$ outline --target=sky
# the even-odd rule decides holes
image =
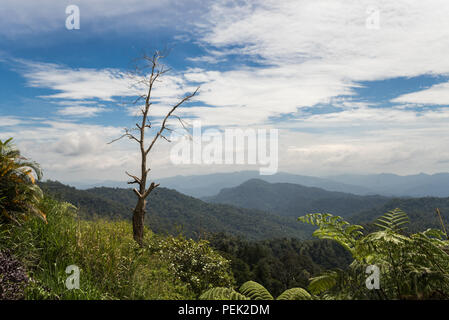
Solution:
[[[198,119],[204,128],[279,129],[279,171],[319,176],[347,173],[387,173],[406,174],[447,172],[449,165],[449,2],[445,0],[370,0],[264,0],[258,1],[138,0],[0,1],[0,140],[12,137],[25,156],[41,163],[45,178],[68,182],[112,180],[126,181],[125,171],[136,172],[139,158],[137,145],[126,139],[107,144],[137,122],[139,106],[131,103],[143,89],[133,85],[129,72],[138,57],[163,49],[169,54],[162,61],[170,70],[154,90],[154,104],[150,113],[155,125],[174,103],[199,86],[200,90],[193,100],[178,109],[177,114],[188,123]],[[154,178],[171,176],[257,169],[254,165],[173,164],[170,160],[170,142],[160,140],[151,155],[150,164]],[[76,4],[80,14],[79,29],[66,29],[66,7]]]

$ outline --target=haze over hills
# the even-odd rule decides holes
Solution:
[[[244,208],[264,210],[284,216],[292,216],[297,217],[308,213],[317,212],[328,212],[336,215],[340,215],[347,218],[361,211],[377,207],[382,206],[391,199],[381,196],[363,196],[346,193],[325,190],[320,188],[310,187],[289,183],[269,183],[260,179],[251,179],[236,187],[223,189],[215,196],[203,198],[204,200],[213,203],[232,204]]]
[[[221,189],[233,187],[237,186],[250,179],[260,179],[271,183],[280,182],[300,184],[305,186],[322,188],[326,190],[352,193],[357,194],[367,194],[371,191],[365,188],[334,181],[328,179],[301,175],[292,174],[280,172],[273,175],[264,176],[260,175],[258,171],[239,171],[241,172],[219,173],[200,175],[184,176],[180,175],[167,178],[157,179],[157,182],[162,186],[167,188],[174,189],[184,194],[199,198],[216,195]],[[67,183],[81,189],[85,189],[102,186],[113,187],[127,187],[126,182],[103,181],[92,182],[76,183]]]
[[[321,188],[325,190],[343,192],[358,195],[373,195],[415,197],[431,196],[438,197],[449,197],[449,173],[441,173],[430,175],[421,173],[416,175],[402,176],[391,174],[381,174],[359,175],[350,174],[322,177],[315,177],[281,172],[270,176],[261,176],[258,171],[242,171],[240,172],[220,173],[186,176],[177,176],[155,180],[164,187],[174,189],[182,193],[198,198],[213,196],[217,195],[221,189],[235,187],[251,179],[258,179],[273,183],[291,183],[311,187]],[[101,186],[127,188],[127,182],[111,181],[86,181],[82,183],[67,183],[80,189],[88,189]]]
[[[383,173],[385,174],[357,175],[347,174],[345,175],[329,176],[328,179],[345,184],[359,185],[370,190],[374,193],[385,195],[420,197],[426,196],[441,197],[449,197],[449,173],[439,173],[431,175],[422,173],[414,175],[403,176]]]

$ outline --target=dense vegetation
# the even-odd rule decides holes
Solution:
[[[438,216],[434,210],[438,207],[445,221],[449,221],[449,198],[422,197],[424,198],[402,198],[392,199],[382,206],[363,211],[352,217],[349,220],[354,223],[363,224],[367,222],[371,222],[375,220],[384,213],[399,207],[408,214],[409,220],[408,228],[409,232],[418,232],[430,228],[440,228],[441,226]]]
[[[377,219],[376,226],[378,230],[367,234],[363,232],[363,227],[358,225],[352,225],[340,217],[327,214],[311,214],[299,218],[300,221],[319,226],[314,235],[322,239],[330,239],[336,241],[348,250],[354,259],[348,270],[337,270],[329,271],[322,275],[311,279],[309,290],[321,298],[354,299],[445,299],[449,298],[449,237],[444,231],[437,229],[428,229],[422,232],[412,233],[407,232],[408,216],[401,210],[397,208],[386,213]],[[367,291],[366,283],[367,279],[366,272],[368,266],[375,266],[379,268],[379,285],[377,289]]]
[[[364,232],[364,228],[359,225],[352,225],[339,216],[334,216],[330,214],[310,214],[300,217],[300,221],[319,227],[314,233],[316,237],[337,242],[351,254],[353,261],[348,268],[329,270],[315,277],[311,277],[307,290],[299,287],[289,289],[277,298],[299,300],[322,299],[378,299],[382,300],[401,299],[449,299],[449,242],[448,234],[441,230],[433,229],[411,234],[406,232],[405,226],[408,222],[408,216],[398,208],[384,214],[375,224],[378,230],[370,233]],[[200,298],[207,299],[216,299],[245,300],[249,298],[257,300],[268,300],[274,298],[267,289],[255,282],[250,282],[242,285],[238,293],[234,288],[218,287],[207,290]]]
[[[317,275],[327,269],[334,268],[347,268],[351,261],[351,256],[340,245],[330,241],[322,240],[315,240],[303,241],[292,238],[275,239],[259,241],[249,241],[242,238],[221,234],[215,234],[209,239],[212,246],[221,253],[221,255],[231,261],[232,270],[236,280],[236,285],[240,286],[249,280],[255,281],[261,284],[276,296],[288,289],[294,287],[304,287],[308,285],[310,277]]]
[[[34,218],[21,225],[9,224],[0,224],[0,252],[9,251],[25,265],[30,279],[30,284],[27,288],[25,297],[31,299],[193,299],[214,283],[233,285],[233,277],[229,267],[229,262],[213,251],[205,241],[196,242],[180,237],[175,238],[153,234],[148,229],[143,248],[139,247],[132,238],[132,227],[128,221],[108,221],[104,220],[90,221],[79,219],[72,205],[45,198],[41,204],[41,210],[47,213],[48,225]],[[76,265],[81,269],[80,290],[67,290],[64,283],[68,276],[64,271],[70,265]]]

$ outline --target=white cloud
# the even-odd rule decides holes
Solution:
[[[252,1],[250,7],[245,1],[242,5],[228,6],[229,1],[222,1],[213,6],[208,24],[204,33],[204,42],[219,47],[233,45],[241,47],[241,53],[260,57],[260,61],[270,64],[284,65],[299,64],[323,73],[329,73],[352,80],[371,80],[402,76],[414,76],[425,73],[444,73],[449,71],[449,62],[444,57],[449,45],[446,41],[441,41],[447,37],[449,4],[443,0],[420,1],[400,0],[392,2],[387,0],[376,1],[376,6],[380,11],[380,29],[374,30],[366,28],[367,9],[373,6],[373,2],[368,0],[354,1],[334,0],[312,1],[265,1]]]
[[[147,93],[147,87],[138,81],[142,80],[124,71],[116,69],[72,68],[56,64],[34,62],[15,59],[17,64],[15,68],[27,81],[27,85],[34,87],[50,89],[56,91],[56,93],[41,96],[41,98],[54,99],[56,103],[63,105],[74,104],[79,104],[81,100],[83,104],[91,104],[95,102],[88,99],[95,99],[103,101],[115,101],[119,98],[134,97]],[[188,91],[193,91],[196,87],[189,84],[183,76],[179,74],[167,74],[159,79],[152,93],[152,99],[157,102],[161,101],[165,103],[174,103]]]
[[[15,126],[27,122],[23,120],[13,116],[0,116],[0,127],[4,127]]]
[[[130,87],[132,83],[130,78],[126,74],[119,70],[113,69],[90,69],[86,68],[74,69],[67,67],[49,63],[41,63],[18,60],[18,69],[25,78],[29,86],[42,88],[46,88],[57,91],[57,93],[44,96],[43,98],[84,100],[85,99],[98,99],[106,101],[112,101],[114,97],[125,96],[134,96],[139,92]]]
[[[212,60],[221,49],[220,59],[229,54],[237,54],[250,57],[260,63],[262,67],[243,67],[237,64],[229,67],[230,71],[193,71],[185,77],[204,82],[199,99],[206,104],[220,107],[213,110],[198,109],[196,115],[201,117],[200,110],[207,115],[203,119],[212,123],[243,124],[262,123],[271,117],[295,112],[297,108],[325,103],[338,96],[355,94],[353,89],[362,81],[382,80],[399,77],[413,77],[425,74],[449,74],[449,62],[445,55],[449,50],[449,42],[442,40],[447,38],[449,27],[449,3],[443,0],[421,1],[398,0],[393,2],[387,0],[377,1],[376,6],[380,12],[380,26],[379,30],[367,28],[368,10],[374,3],[368,0],[356,1],[335,0],[313,1],[276,0],[246,2],[220,1],[213,5],[207,17],[208,24],[202,21],[197,24],[202,31],[202,42],[209,50]],[[367,115],[378,111],[365,108]],[[233,118],[228,115],[232,112],[240,115]],[[446,95],[437,98],[443,101]]]
[[[13,38],[23,35],[33,35],[40,39],[50,32],[68,32],[65,28],[65,21],[67,17],[65,10],[68,5],[76,5],[80,8],[81,26],[81,31],[95,32],[102,33],[111,30],[118,33],[128,32],[137,30],[142,31],[151,31],[163,27],[174,27],[173,21],[177,21],[176,27],[181,27],[180,23],[186,23],[196,17],[205,9],[200,0],[187,0],[183,1],[173,0],[129,0],[125,2],[117,0],[81,0],[65,1],[43,0],[38,1],[30,0],[2,0],[0,16],[0,35]],[[45,41],[53,41],[46,37]],[[30,41],[36,41],[33,37]]]
[[[58,114],[65,116],[90,117],[94,116],[96,115],[107,110],[106,108],[98,107],[75,106],[74,106],[69,106],[58,110]]]
[[[449,112],[443,108],[418,111],[400,107],[378,108],[374,105],[356,103],[355,89],[361,82],[424,75],[449,75],[449,43],[447,39],[449,27],[449,3],[445,0],[414,1],[406,0],[380,0],[375,3],[380,11],[380,30],[366,28],[367,8],[373,5],[371,0],[265,1],[215,2],[206,16],[199,16],[194,34],[200,29],[201,43],[207,50],[207,55],[190,58],[192,62],[218,64],[217,69],[188,69],[184,75],[175,72],[155,89],[154,117],[161,117],[172,103],[197,84],[202,84],[196,101],[201,102],[178,110],[185,119],[200,118],[205,126],[276,126],[283,128],[280,143],[280,170],[312,174],[344,172],[390,172],[403,173],[448,171],[444,163],[449,157],[449,130],[447,126]],[[124,168],[135,167],[137,158],[132,145],[105,146],[105,140],[94,140],[97,136],[113,138],[120,134],[119,128],[109,128],[110,132],[105,135],[103,127],[66,123],[60,128],[57,123],[48,123],[46,128],[21,129],[20,136],[32,135],[40,139],[21,143],[57,175],[69,170],[74,177],[105,176],[122,177]],[[129,80],[122,71],[113,69],[73,69],[52,64],[34,64],[24,74],[30,85],[57,91],[45,97],[52,100],[76,100],[84,103],[89,100],[115,101],[117,97],[130,97],[136,93],[129,90]],[[449,84],[439,84],[425,90],[400,96],[393,103],[449,104]],[[173,174],[220,170],[211,166],[182,168],[171,166],[168,160],[167,145],[161,146],[160,155],[151,158],[160,172]],[[328,103],[341,108],[339,112],[316,114],[303,113],[302,108]],[[120,6],[112,5],[104,15],[112,17],[120,16]],[[269,122],[274,117],[281,117],[288,114],[293,120]],[[57,147],[42,153],[49,140]],[[137,106],[127,110],[135,115]],[[258,66],[244,65],[249,60]],[[231,59],[232,54],[243,59]],[[233,172],[244,167],[232,167]]]
[[[421,104],[434,105],[449,105],[449,82],[434,85],[427,89],[402,95],[392,100],[392,102],[401,103]]]

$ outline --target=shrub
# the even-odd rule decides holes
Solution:
[[[18,223],[32,215],[36,215],[40,217],[45,221],[45,214],[39,210],[38,205],[43,195],[41,190],[35,183],[35,174],[39,180],[43,174],[38,164],[23,157],[18,149],[11,143],[12,139],[4,141],[0,141],[0,218],[4,221],[13,221]]]
[[[169,270],[175,274],[181,281],[188,283],[189,287],[198,295],[208,289],[221,286],[226,287],[235,284],[230,265],[230,261],[226,260],[211,248],[208,241],[202,240],[197,242],[191,239],[186,239],[182,236],[176,237],[168,237],[164,239],[159,239],[155,237],[149,248],[154,252],[158,252],[162,259],[169,263]]]

